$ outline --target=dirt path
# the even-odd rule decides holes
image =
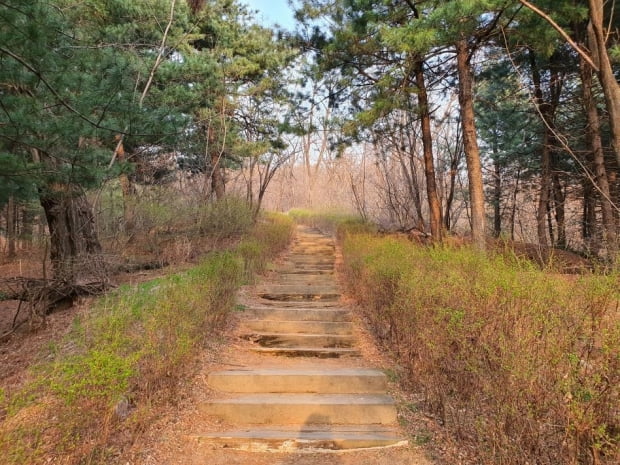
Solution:
[[[179,389],[178,405],[162,413],[161,419],[149,429],[124,463],[150,465],[233,464],[256,465],[318,464],[417,465],[431,464],[420,447],[399,428],[398,423],[402,418],[391,395],[395,388],[378,369],[388,366],[341,297],[334,270],[337,254],[332,240],[310,229],[299,226],[295,242],[278,265],[277,272],[256,286],[241,290],[239,297],[239,311],[227,338],[204,351],[199,370],[195,377]]]

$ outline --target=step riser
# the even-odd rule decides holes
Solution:
[[[246,334],[241,336],[258,344],[263,347],[278,348],[300,347],[321,348],[351,348],[355,342],[353,336],[322,335],[286,334]]]
[[[235,424],[257,424],[268,425],[291,424],[324,424],[328,425],[347,424],[365,425],[374,424],[390,425],[396,423],[396,411],[393,406],[387,405],[312,405],[250,404],[214,403],[203,406],[204,413],[215,416],[228,423]]]
[[[270,348],[260,347],[256,347],[251,349],[253,352],[265,355],[288,357],[325,358],[359,357],[360,355],[359,350],[347,348],[322,349],[302,347],[294,348]]]
[[[348,311],[344,310],[318,310],[306,309],[302,310],[290,309],[264,309],[248,308],[243,313],[250,318],[257,319],[272,320],[295,321],[319,321],[346,322],[351,319]]]
[[[319,294],[315,293],[264,293],[259,295],[261,298],[269,301],[286,302],[314,302],[318,301],[325,302],[337,302],[340,298],[340,294],[334,293],[323,293]]]
[[[294,438],[290,437],[272,438],[248,437],[249,435],[234,437],[228,437],[202,436],[193,438],[199,445],[252,452],[267,452],[318,451],[341,450],[357,450],[381,447],[404,446],[408,443],[396,435],[389,437],[366,435],[347,435],[343,437],[334,434],[332,438],[328,437],[322,438],[315,435],[300,435]]]
[[[385,376],[379,375],[374,376],[304,375],[284,375],[230,374],[225,372],[211,374],[208,379],[209,386],[217,390],[234,393],[322,393],[345,394],[379,394],[385,392],[386,388]]]
[[[324,309],[337,307],[341,307],[340,301],[306,301],[308,302],[300,301],[279,301],[275,300],[261,299],[260,302],[252,302],[261,307],[275,307],[279,309],[291,308],[298,309]]]
[[[242,331],[247,332],[274,333],[295,333],[340,335],[347,336],[352,335],[353,328],[352,323],[346,322],[307,321],[285,321],[263,320],[247,320],[242,323]]]

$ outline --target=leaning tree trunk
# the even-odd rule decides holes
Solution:
[[[461,122],[463,133],[464,150],[466,159],[468,175],[470,200],[471,205],[472,237],[474,246],[481,251],[486,249],[485,235],[486,225],[484,206],[484,191],[480,155],[477,139],[473,101],[473,78],[470,63],[470,51],[466,38],[461,38],[456,44],[457,66],[459,81],[459,98]]]
[[[44,210],[50,235],[50,258],[55,280],[78,284],[88,282],[105,281],[106,273],[101,254],[101,248],[96,231],[94,217],[91,206],[83,192],[74,186],[60,185],[49,186],[40,195],[40,203]]]

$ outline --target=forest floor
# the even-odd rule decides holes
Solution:
[[[454,443],[443,431],[437,419],[425,414],[421,395],[404,391],[398,384],[398,370],[385,354],[379,353],[364,322],[358,321],[361,346],[365,359],[375,366],[391,374],[391,394],[397,398],[402,425],[411,442],[406,455],[397,448],[368,451],[361,455],[333,454],[329,462],[320,454],[294,454],[296,458],[281,454],[234,451],[210,453],[208,462],[213,465],[236,464],[261,465],[273,464],[282,465],[290,464],[315,465],[330,463],[345,465],[357,463],[383,465],[388,463],[395,465],[436,463],[468,465],[472,462],[473,453]],[[240,338],[236,329],[237,317],[233,315],[226,335],[204,348],[194,368],[194,376],[178,386],[175,404],[163,407],[156,421],[122,457],[124,463],[134,465],[176,464],[191,465],[193,453],[184,434],[197,421],[207,424],[211,420],[200,416],[195,407],[198,402],[204,402],[212,393],[204,387],[207,373],[222,364],[222,359],[234,360],[244,353],[243,346],[248,343]],[[28,378],[28,368],[47,357],[50,347],[61,342],[76,316],[89,311],[93,298],[80,298],[70,307],[56,311],[47,316],[43,324],[33,329],[27,323],[0,342],[0,389],[14,390]],[[43,273],[39,253],[20,254],[13,262],[0,264],[0,280],[15,277],[41,277]],[[112,280],[115,284],[144,282],[187,267],[192,263],[185,263],[161,269],[116,274]],[[0,301],[0,334],[4,334],[11,329],[19,305],[18,301]],[[577,255],[562,251],[554,252],[554,256],[561,258],[568,272],[589,268],[589,263]],[[539,250],[522,245],[515,248],[518,255],[527,256],[535,261]],[[26,317],[27,313],[23,309],[17,317],[17,321]],[[408,461],[415,456],[415,461]]]

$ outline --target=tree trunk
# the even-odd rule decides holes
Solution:
[[[592,52],[593,58],[599,69],[597,74],[605,97],[606,105],[609,115],[610,124],[612,135],[612,142],[617,164],[620,168],[620,87],[615,77],[607,49],[606,44],[606,33],[604,25],[603,0],[589,0],[590,20],[588,35],[589,48]]]
[[[450,177],[448,194],[446,198],[446,203],[444,215],[444,227],[446,231],[451,231],[451,210],[452,204],[454,200],[456,187],[456,179],[458,174],[459,154],[458,148],[454,154],[451,158],[450,165]]]
[[[565,212],[565,195],[557,169],[552,171],[552,185],[553,203],[556,223],[557,231],[557,240],[555,245],[560,248],[564,248],[567,246],[566,237]]]
[[[7,207],[7,248],[7,258],[11,259],[15,258],[16,254],[16,203],[14,197],[10,196],[8,200]]]
[[[136,192],[135,187],[126,173],[121,173],[119,177],[119,181],[123,197],[123,214],[125,230],[126,232],[131,233],[135,228],[135,214],[134,197]],[[122,136],[118,135],[115,138],[117,142],[116,155],[118,162],[121,163],[126,160]]]
[[[549,101],[545,101],[542,89],[541,77],[534,52],[530,51],[529,55],[534,91],[534,100],[543,124],[543,131],[541,157],[541,169],[540,192],[537,214],[537,232],[540,245],[546,246],[550,243],[547,239],[547,228],[545,222],[548,218],[550,207],[551,191],[552,187],[551,170],[552,156],[551,152],[555,144],[555,138],[554,131],[555,127],[554,118],[559,98],[561,87],[559,75],[555,69],[551,69],[551,74],[549,86]],[[553,244],[553,227],[549,224],[550,239]]]
[[[207,129],[207,145],[209,153],[210,164],[211,174],[210,172],[211,190],[217,200],[221,200],[225,194],[225,184],[221,166],[221,159],[223,155],[222,153],[217,151],[216,144],[217,138],[213,127],[209,126]]]
[[[441,242],[442,238],[442,219],[441,206],[437,192],[437,188],[433,156],[432,138],[429,105],[422,60],[416,60],[414,64],[414,70],[417,89],[418,105],[418,109],[421,121],[421,125],[425,174],[430,217],[430,221],[431,237],[434,242]]]
[[[537,231],[539,244],[546,247],[549,243],[547,237],[547,227],[546,222],[550,196],[550,186],[551,182],[550,175],[550,159],[548,137],[546,129],[543,141],[543,145],[541,157],[541,168],[540,191],[537,213]]]
[[[515,222],[517,206],[517,200],[520,180],[521,172],[520,167],[517,172],[515,180],[515,184],[512,197],[512,206],[510,218],[510,230],[511,240],[515,241]]]
[[[493,160],[494,171],[493,184],[493,201],[494,219],[493,236],[497,238],[501,235],[501,228],[502,224],[501,211],[502,184],[501,179],[501,164],[496,152]],[[497,150],[494,146],[494,153]]]
[[[221,157],[216,153],[212,153],[211,158],[211,165],[212,169],[211,176],[211,184],[212,192],[214,193],[217,200],[221,200],[225,195],[225,184],[223,174],[221,167]]]
[[[48,186],[46,191],[40,193],[40,203],[44,210],[50,234],[50,257],[55,279],[74,283],[78,283],[85,280],[105,280],[106,276],[105,268],[102,261],[101,248],[96,232],[94,217],[90,204],[83,192],[65,185]]]
[[[590,253],[596,253],[598,250],[598,244],[596,230],[596,198],[592,182],[588,179],[584,177],[583,184],[583,206],[582,229],[582,238],[586,246],[586,250]]]
[[[459,82],[459,98],[461,122],[463,133],[464,148],[468,171],[469,189],[471,208],[472,239],[475,247],[480,250],[486,250],[485,235],[486,223],[484,207],[484,189],[479,149],[477,139],[473,101],[473,79],[469,54],[470,50],[466,39],[461,39],[456,43],[457,67]]]
[[[594,183],[600,194],[603,226],[603,240],[609,251],[613,254],[617,249],[617,235],[610,188],[604,161],[604,153],[600,129],[600,120],[594,97],[592,91],[593,82],[592,77],[592,68],[582,59],[580,59],[580,70],[582,85],[582,90],[583,104],[586,112],[588,125],[587,128],[587,136],[591,151],[591,163],[594,169]]]

